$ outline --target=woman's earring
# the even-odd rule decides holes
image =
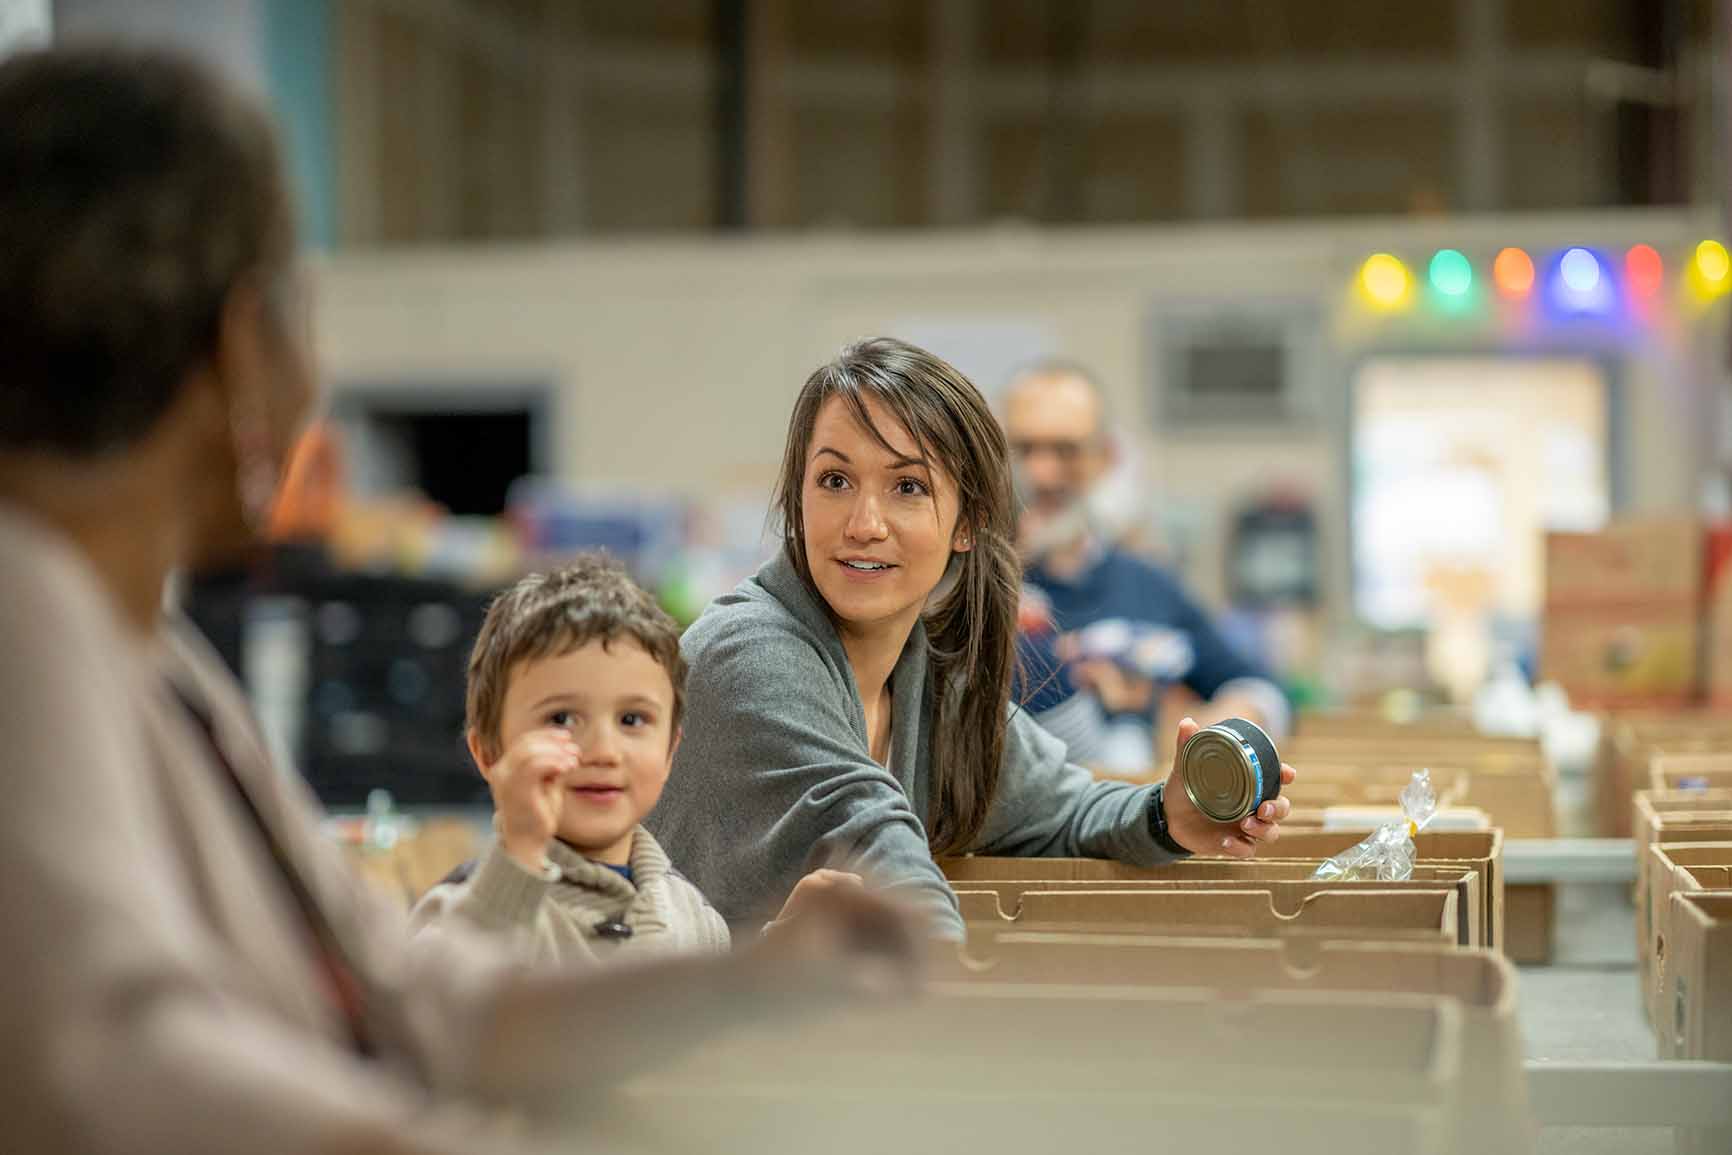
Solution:
[[[256,534],[264,531],[268,524],[276,496],[277,482],[276,472],[271,466],[266,439],[257,424],[236,416],[231,422],[236,471],[236,493],[241,511],[248,528]]]

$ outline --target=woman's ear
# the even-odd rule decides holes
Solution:
[[[670,741],[668,756],[670,764],[677,755],[678,750],[683,740],[683,724],[675,729]]]
[[[974,546],[974,536],[972,528],[968,526],[959,520],[957,527],[953,536],[952,552],[963,553],[971,551]]]

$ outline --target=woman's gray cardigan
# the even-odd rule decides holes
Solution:
[[[871,759],[863,708],[842,643],[823,606],[784,552],[706,610],[685,634],[681,647],[690,665],[681,745],[664,794],[648,823],[676,864],[731,923],[767,920],[803,875],[822,866],[857,871],[913,903],[944,937],[961,938],[963,929],[955,898],[929,851],[924,823],[930,813],[932,704],[929,695],[927,634],[917,625],[892,675],[892,746],[888,769]],[[1066,763],[1064,746],[1014,706],[1009,720],[997,796],[972,853],[1031,857],[1099,857],[1152,865],[1172,858],[1154,840],[1147,817],[1151,788],[1095,780],[1086,769]]]

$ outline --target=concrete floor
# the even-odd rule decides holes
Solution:
[[[1650,1061],[1656,1058],[1654,1038],[1640,1005],[1635,969],[1634,913],[1626,885],[1560,887],[1556,912],[1556,950],[1552,967],[1521,967],[1519,1009],[1527,1056],[1530,1060],[1592,1061]],[[1673,1136],[1670,1128],[1610,1129],[1548,1127],[1539,1132],[1539,1155],[1673,1155]]]

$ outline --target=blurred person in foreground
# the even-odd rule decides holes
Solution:
[[[912,947],[902,917],[855,887],[826,891],[785,932],[729,957],[656,962],[626,972],[576,973],[511,964],[484,940],[453,934],[411,952],[405,913],[358,881],[320,830],[318,808],[299,782],[273,768],[236,684],[197,637],[162,612],[170,573],[243,555],[266,524],[281,462],[314,397],[303,283],[295,268],[292,219],[271,127],[259,111],[195,66],[167,55],[90,50],[23,54],[0,64],[0,719],[7,797],[0,812],[1,1028],[11,1059],[0,1089],[0,1150],[61,1153],[408,1152],[515,1149],[511,1132],[568,1111],[580,1091],[646,1071],[680,1045],[731,1024],[903,984]]]
[[[1074,760],[1116,772],[1143,773],[1155,768],[1154,729],[1164,687],[1180,684],[1203,701],[1189,711],[1204,725],[1235,716],[1249,718],[1279,738],[1290,728],[1290,710],[1283,691],[1258,667],[1234,650],[1172,575],[1117,543],[1098,507],[1104,483],[1118,460],[1101,393],[1091,375],[1075,364],[1056,360],[1034,363],[1013,376],[1002,399],[1002,414],[1024,502],[1017,533],[1026,568],[1021,643],[1027,669],[1025,703],[1043,726],[1068,744]]]

